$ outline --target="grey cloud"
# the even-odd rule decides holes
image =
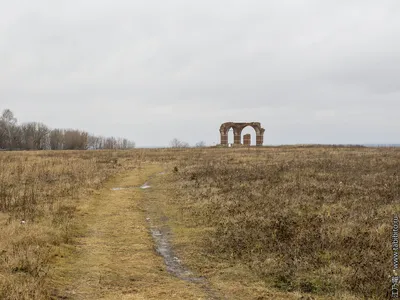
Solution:
[[[19,0],[5,4],[0,16],[0,109],[10,107],[21,120],[40,120],[53,127],[80,127],[99,134],[124,135],[136,141],[138,145],[166,145],[174,136],[192,143],[202,139],[210,143],[218,139],[218,128],[220,123],[231,120],[253,120],[262,122],[267,129],[266,143],[325,142],[337,143],[350,142],[398,141],[400,124],[395,113],[399,108],[400,43],[398,39],[400,32],[400,4],[396,0],[308,1],[156,1],[79,1],[57,2],[48,0],[28,1]]]

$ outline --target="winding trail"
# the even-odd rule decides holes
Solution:
[[[161,166],[148,164],[141,169],[132,171],[111,181],[101,190],[85,201],[81,201],[76,218],[76,245],[72,246],[64,245],[58,254],[50,274],[51,284],[54,288],[52,299],[161,299],[214,299],[202,284],[171,274],[168,264],[166,266],[162,253],[155,251],[157,240],[153,240],[150,229],[151,225],[147,213],[143,208],[143,203],[146,189],[139,188],[155,174],[159,174],[163,170]],[[153,236],[156,229],[152,226]],[[165,238],[164,243],[170,243]],[[148,189],[154,188],[148,185]]]

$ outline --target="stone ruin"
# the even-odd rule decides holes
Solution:
[[[228,133],[231,128],[233,128],[234,138],[234,145],[241,145],[241,136],[242,132],[245,127],[249,126],[253,127],[256,133],[256,146],[262,146],[263,144],[264,135],[265,129],[260,126],[262,125],[258,122],[244,123],[230,122],[226,122],[221,125],[220,130],[221,141],[221,145],[228,146]],[[251,135],[250,138],[246,138],[244,143],[250,145],[251,141]]]
[[[246,146],[250,146],[251,144],[251,134],[245,134],[243,137],[243,144]]]

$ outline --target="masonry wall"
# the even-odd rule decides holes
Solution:
[[[249,146],[251,145],[251,134],[245,134],[243,137],[243,141],[244,145]]]

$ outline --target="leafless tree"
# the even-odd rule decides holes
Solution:
[[[188,148],[189,146],[190,145],[186,142],[183,142],[179,140],[176,138],[175,138],[170,142],[170,146],[173,148]]]
[[[35,149],[39,150],[43,150],[47,149],[49,133],[50,133],[50,130],[45,124],[41,123],[34,123],[35,125],[35,137],[34,141],[35,145]]]
[[[127,139],[111,137],[106,138],[101,136],[90,135],[84,131],[73,129],[56,129],[50,130],[45,124],[37,122],[31,122],[18,125],[17,120],[11,110],[7,109],[0,115],[0,149],[9,149],[44,150],[49,149],[53,150],[72,149],[78,150],[95,149],[129,149],[135,147],[135,143]]]
[[[110,137],[106,138],[101,136],[89,135],[88,140],[88,149],[128,149],[135,148],[135,143],[125,138],[120,138]]]
[[[1,142],[1,146],[5,148],[12,149],[15,143],[16,138],[18,138],[14,135],[17,133],[17,120],[14,116],[13,112],[9,109],[5,109],[0,117],[0,137],[2,138]]]
[[[22,144],[24,149],[33,150],[33,149],[37,150],[41,150],[48,149],[48,141],[50,130],[45,124],[36,122],[26,123],[21,125],[22,139]]]
[[[52,150],[62,150],[64,147],[64,131],[60,129],[53,129],[50,133],[50,146]]]
[[[84,131],[82,131],[69,129],[64,131],[64,149],[67,150],[86,150],[88,147],[88,133]]]
[[[196,143],[195,147],[206,147],[206,143],[203,141],[198,141],[200,142]]]

